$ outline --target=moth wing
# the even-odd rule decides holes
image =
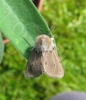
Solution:
[[[43,67],[41,61],[41,57],[42,53],[40,52],[38,52],[34,49],[33,49],[30,56],[29,61],[27,63],[25,71],[25,77],[33,77],[31,78],[39,76],[41,73],[42,75],[42,69]]]
[[[44,52],[43,55],[43,63],[44,73],[50,76],[51,77],[55,77],[59,78],[63,77],[64,73],[64,71],[61,64],[58,56],[55,50],[51,50],[53,51]]]

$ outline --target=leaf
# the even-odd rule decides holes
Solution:
[[[20,51],[25,58],[28,59],[30,53],[32,48],[34,47],[34,44],[36,37],[40,34],[35,27],[34,24],[37,25],[37,26],[43,34],[47,34],[48,36],[49,29],[47,25],[42,17],[37,10],[33,3],[29,0],[0,0],[0,28],[3,33],[10,41],[18,50],[19,51]],[[17,56],[16,54],[15,56]]]
[[[1,32],[0,35],[0,64],[3,56],[4,50],[3,38],[2,40]]]

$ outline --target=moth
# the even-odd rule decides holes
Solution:
[[[64,74],[64,70],[63,69],[59,58],[55,49],[55,45],[53,41],[55,39],[53,38],[48,37],[50,36],[44,35],[39,35],[36,40],[35,43],[34,47],[31,52],[31,54],[27,63],[25,71],[25,77],[28,78],[33,78],[38,76],[42,74],[43,73],[44,73],[49,76],[51,77],[58,78],[62,78]]]

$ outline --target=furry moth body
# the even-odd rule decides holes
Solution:
[[[29,77],[31,78],[36,77],[43,73],[47,74],[48,76],[53,77],[59,78],[63,77],[64,73],[63,69],[58,56],[54,48],[55,46],[53,42],[53,38],[48,37],[50,36],[44,35],[39,35],[36,40],[35,45],[32,51],[31,50],[31,54],[28,63],[27,61],[27,65],[25,71],[25,77]]]

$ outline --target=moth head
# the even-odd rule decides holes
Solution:
[[[36,45],[40,45],[40,46],[44,45],[48,45],[51,44],[52,40],[48,37],[50,36],[44,35],[39,35],[36,40]]]
[[[49,37],[50,36],[45,35],[41,35],[37,37],[35,44],[35,48],[37,48],[43,51],[49,51],[53,50],[54,46],[55,46],[53,42],[54,39]]]

